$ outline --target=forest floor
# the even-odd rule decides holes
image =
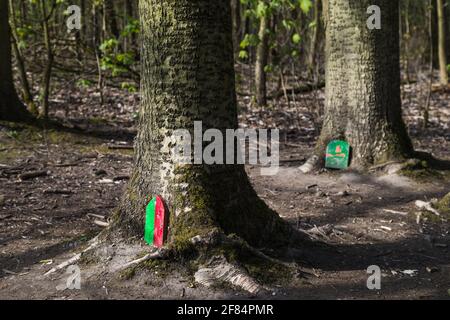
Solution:
[[[155,265],[125,278],[111,274],[96,263],[81,263],[82,290],[58,290],[57,286],[64,282],[67,277],[63,270],[50,276],[43,276],[50,268],[71,257],[103,229],[95,222],[107,220],[121,197],[132,167],[132,143],[135,132],[134,122],[138,102],[135,94],[126,95],[115,89],[108,90],[104,107],[99,107],[96,90],[75,88],[67,94],[67,89],[52,101],[52,115],[71,129],[66,131],[43,130],[7,123],[0,123],[0,299],[180,299],[251,298],[247,293],[225,287],[207,288],[194,284],[191,277],[180,272],[167,272],[167,266]],[[323,91],[296,96],[297,102],[285,107],[256,111],[247,107],[250,103],[249,97],[241,97],[241,127],[277,127],[282,130],[281,167],[276,176],[260,176],[258,167],[247,166],[247,171],[259,196],[297,229],[307,230],[319,240],[330,244],[332,249],[327,256],[308,251],[299,262],[300,276],[290,279],[274,279],[272,294],[263,298],[286,299],[450,299],[450,221],[430,215],[417,216],[416,200],[428,200],[445,195],[450,189],[450,173],[445,171],[424,170],[413,176],[388,175],[384,174],[366,175],[351,171],[324,171],[311,175],[304,175],[297,169],[311,152],[317,133],[314,105],[323,104]],[[404,88],[405,118],[417,149],[433,153],[438,158],[450,160],[450,93],[438,92],[433,93],[430,127],[424,131],[419,129],[418,111],[422,98],[413,93],[420,92],[419,85],[408,85]],[[378,264],[382,271],[381,290],[370,291],[367,287],[367,267]],[[293,250],[284,258],[288,261],[297,255]]]

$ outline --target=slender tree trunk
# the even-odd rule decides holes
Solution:
[[[18,97],[14,86],[12,74],[11,42],[9,21],[8,1],[0,1],[0,120],[10,120],[15,121],[28,120],[31,118],[24,105],[20,101]]]
[[[438,52],[439,56],[440,78],[440,82],[442,86],[447,86],[449,81],[448,77],[446,47],[446,41],[445,18],[445,13],[444,0],[437,0],[438,24]]]
[[[237,57],[239,53],[240,49],[241,33],[240,34],[241,28],[241,5],[240,0],[231,0],[232,13],[233,35],[233,43],[235,55]]]
[[[395,160],[400,160],[410,157],[413,153],[413,148],[403,121],[401,109],[399,57],[399,25],[398,2],[390,0],[371,1],[367,0],[328,0],[326,16],[326,89],[325,113],[322,131],[315,152],[316,165],[323,161],[327,143],[334,139],[346,139],[352,147],[352,166],[363,167]],[[382,30],[369,30],[366,24],[369,17],[366,13],[368,7],[374,4],[380,6],[382,17]]]
[[[259,42],[256,54],[255,75],[256,101],[258,106],[263,107],[267,105],[267,81],[266,77],[267,77],[265,69],[267,65],[268,61],[268,55],[269,45],[268,47],[269,36],[267,31],[269,24],[269,19],[268,14],[264,14],[260,19],[259,32],[258,31]]]
[[[427,97],[425,104],[422,109],[422,114],[423,118],[422,129],[427,129],[429,122],[429,114],[431,103],[433,82],[434,80],[434,55],[435,51],[433,37],[433,20],[434,22],[433,16],[434,8],[433,4],[433,0],[429,0],[428,11],[428,32],[430,52],[429,53],[429,79]]]
[[[404,65],[406,75],[406,79],[407,83],[411,83],[410,70],[410,43],[411,37],[410,16],[410,0],[406,0],[405,3],[405,32],[404,37],[405,59],[405,67]]]
[[[322,8],[321,4],[321,0],[315,0],[314,3],[314,20],[313,18],[314,23],[313,34],[312,34],[310,47],[308,61],[308,67],[310,71],[311,76],[312,75],[315,69],[317,50],[319,42],[319,37],[321,33],[321,12]]]
[[[447,1],[447,6],[444,8],[446,16],[445,22],[446,32],[446,45],[447,61],[450,61],[450,5]]]
[[[136,9],[134,4],[134,0],[126,0],[125,4],[126,8],[127,16],[127,24],[129,20],[130,19],[135,19],[136,17]],[[133,33],[129,42],[129,44],[130,48],[128,50],[132,49],[137,47],[138,40],[136,35],[137,34]]]
[[[242,165],[178,164],[172,151],[174,130],[181,129],[189,130],[193,138],[194,121],[202,120],[204,129],[216,128],[223,132],[228,128],[237,128],[237,107],[235,91],[230,3],[226,0],[163,0],[140,0],[139,7],[141,20],[142,60],[141,106],[138,135],[135,144],[135,160],[134,171],[114,224],[125,235],[143,238],[145,207],[153,196],[162,196],[170,213],[170,243],[188,243],[191,236],[204,235],[214,229],[220,229],[227,234],[234,233],[241,236],[252,244],[257,245],[276,235],[286,237],[289,229],[285,223],[258,198],[249,181]]]
[[[17,29],[16,19],[14,13],[13,1],[9,0],[9,4],[11,27],[12,44],[19,73],[22,86],[22,93],[23,99],[28,109],[33,115],[38,116],[38,109],[34,103],[26,71],[25,63],[24,61],[22,52],[18,44],[19,41],[15,30]]]
[[[46,5],[45,0],[40,1],[41,8],[41,12],[43,19],[42,23],[44,35],[44,41],[47,57],[46,65],[44,69],[42,88],[41,101],[42,104],[40,113],[40,117],[47,119],[49,112],[49,99],[51,87],[51,80],[53,64],[54,55],[50,36],[49,23],[50,16],[48,14]]]
[[[112,0],[104,0],[103,3],[103,24],[104,32],[107,38],[108,37],[112,36],[117,39],[118,39],[120,35],[119,29],[117,23],[116,15],[115,13],[114,4]]]
[[[96,3],[92,3],[92,26],[93,30],[92,37],[92,42],[96,59],[98,77],[97,78],[97,87],[99,91],[100,97],[100,105],[103,106],[104,102],[104,91],[103,93],[104,85],[104,81],[103,74],[101,66],[101,52],[99,48],[100,44],[103,41],[102,36],[102,30],[100,26],[99,7]]]

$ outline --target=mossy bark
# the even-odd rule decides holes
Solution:
[[[171,137],[175,129],[188,129],[193,136],[194,121],[203,121],[203,129],[215,128],[223,131],[237,127],[237,107],[235,91],[230,4],[227,0],[210,1],[206,0],[144,0],[139,3],[142,33],[142,98],[138,134],[135,144],[135,162],[133,174],[112,228],[126,235],[143,238],[145,207],[153,196],[161,195],[165,201],[170,214],[169,240],[173,245],[181,244],[198,235],[204,235],[214,229],[219,229],[227,234],[235,233],[254,245],[270,242],[282,242],[289,238],[291,228],[258,198],[249,181],[242,165],[232,165],[178,164],[172,151],[173,141]]]
[[[352,166],[365,167],[386,162],[405,159],[413,155],[413,147],[402,118],[400,89],[399,48],[399,26],[398,1],[386,0],[371,1],[367,0],[329,0],[324,7],[326,20],[326,92],[325,113],[322,131],[314,153],[323,160],[326,147],[329,141],[335,139],[346,139],[352,147]],[[367,10],[372,4],[381,7],[381,29],[370,30],[367,26],[368,15]]]
[[[435,206],[438,211],[447,218],[450,217],[450,193],[449,193],[441,199]]]
[[[9,22],[8,18],[9,14],[8,5],[8,1],[0,1],[0,120],[16,121],[29,120],[31,117],[26,108],[21,102],[15,90],[12,74],[11,51],[11,43]]]

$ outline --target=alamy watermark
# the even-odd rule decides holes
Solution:
[[[77,5],[71,5],[67,8],[66,12],[69,17],[67,18],[66,25],[69,32],[73,30],[81,30],[82,26],[82,15],[81,8]],[[367,21],[367,26],[369,30],[381,29],[381,8],[376,5],[372,5],[368,7],[367,12],[370,16]]]
[[[367,268],[367,274],[371,275],[367,278],[367,288],[370,290],[381,290],[381,268],[376,265],[372,265]]]
[[[277,174],[279,167],[279,129],[228,129],[224,130],[214,129],[208,129],[203,132],[203,125],[201,121],[194,121],[194,136],[186,129],[181,129],[175,130],[171,138],[173,145],[172,151],[177,164],[202,164],[213,165],[228,164],[226,165],[240,164],[261,165],[261,175],[273,175]]]
[[[68,276],[63,283],[59,284],[56,288],[58,291],[62,291],[67,289],[72,290],[81,290],[81,272],[80,268],[76,265],[72,265],[67,268],[66,273]]]
[[[81,9],[78,5],[72,5],[68,7],[66,11],[69,16],[67,19],[66,24],[67,27],[69,32],[73,30],[81,30],[82,26],[81,17],[82,16]]]
[[[381,8],[376,5],[372,5],[368,7],[367,12],[370,15],[367,21],[367,27],[370,31],[375,29],[380,30],[381,28]]]

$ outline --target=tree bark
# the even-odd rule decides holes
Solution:
[[[143,238],[145,207],[154,196],[159,195],[164,199],[170,214],[169,243],[182,243],[197,235],[203,235],[216,228],[227,234],[237,234],[252,244],[257,245],[268,240],[275,244],[277,237],[285,239],[291,230],[284,221],[258,198],[249,181],[243,166],[235,165],[178,164],[172,150],[174,129],[188,129],[193,137],[194,121],[202,120],[204,129],[215,128],[221,130],[237,128],[237,113],[230,4],[229,0],[163,0],[140,0],[139,7],[141,20],[142,60],[141,106],[138,135],[135,144],[135,166],[128,188],[114,222],[113,230],[117,229],[120,235]]]
[[[390,161],[408,158],[413,154],[413,148],[402,118],[400,90],[399,49],[399,10],[397,1],[387,0],[370,1],[366,0],[355,1],[349,0],[328,0],[324,7],[326,20],[326,96],[324,120],[321,134],[316,147],[315,154],[318,159],[324,159],[325,147],[332,139],[346,139],[352,147],[352,166],[365,167]],[[366,12],[369,5],[378,5],[381,9],[382,29],[369,30],[366,24],[369,16]]]
[[[8,8],[8,1],[0,1],[0,119],[5,120],[18,121],[27,120],[31,118],[25,107],[19,99],[13,83],[12,70],[11,43],[10,28],[8,20],[9,15]]]
[[[448,85],[449,81],[448,77],[446,47],[446,41],[445,18],[445,13],[444,0],[437,0],[438,25],[438,53],[439,57],[440,77],[440,81],[441,85],[446,86]]]

